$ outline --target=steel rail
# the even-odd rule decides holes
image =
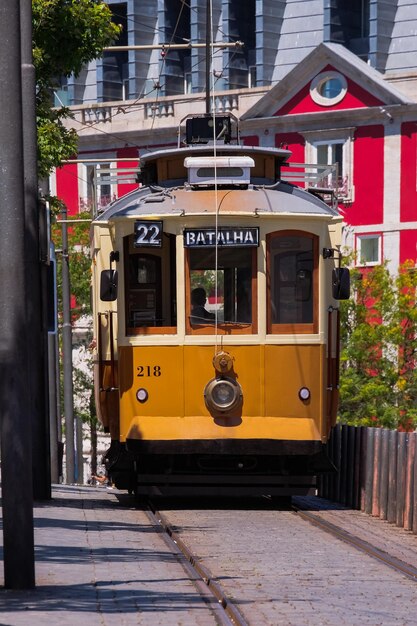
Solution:
[[[198,558],[191,553],[189,549],[170,525],[166,518],[148,502],[144,510],[153,524],[160,528],[168,545],[175,551],[179,551],[182,556],[186,558],[186,563],[182,562],[191,578],[196,585],[206,602],[209,590],[211,600],[215,599],[217,606],[219,610],[217,610],[208,602],[209,606],[215,611],[215,616],[223,626],[231,625],[236,626],[249,626],[249,624],[227,597],[219,584],[214,580],[210,571],[199,562]]]
[[[303,519],[338,538],[343,541],[374,558],[411,579],[417,582],[417,568],[397,558],[343,529],[334,524],[323,519],[311,512],[301,508],[297,505],[293,505],[294,512]]]

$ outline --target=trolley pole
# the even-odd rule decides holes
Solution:
[[[70,484],[75,482],[75,460],[74,427],[73,388],[72,369],[72,332],[70,300],[71,296],[69,262],[68,238],[67,209],[64,207],[61,212],[62,220],[62,297],[63,319],[62,337],[63,359],[64,406],[65,421],[66,475],[66,483]]]
[[[37,332],[27,326],[27,301],[25,267],[25,201],[23,172],[22,95],[20,29],[20,3],[15,0],[3,0],[0,4],[0,76],[7,81],[7,88],[0,89],[0,216],[2,227],[0,253],[0,283],[2,296],[0,303],[0,419],[2,499],[4,554],[4,575],[5,587],[11,589],[26,589],[35,587],[34,554],[32,466],[31,431],[31,409],[27,382],[32,364],[27,345],[28,332]]]

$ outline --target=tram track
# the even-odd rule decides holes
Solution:
[[[292,503],[283,504],[265,495],[263,500],[228,503],[224,500],[219,502],[143,501],[142,505],[150,521],[180,563],[211,611],[218,624],[247,625],[257,623],[275,623],[278,614],[288,624],[310,623],[314,624],[325,623],[329,616],[351,614],[353,624],[361,624],[364,614],[379,612],[383,623],[399,611],[404,611],[401,598],[407,585],[410,599],[417,593],[417,567],[414,561],[409,562],[404,547],[389,534],[386,539],[378,530],[375,541],[368,524],[363,524],[348,510],[346,517],[338,510],[336,516],[329,504],[312,503],[309,499],[293,498]],[[391,604],[387,599],[392,589],[396,590],[396,600]],[[350,603],[345,596],[346,588],[350,589]],[[392,576],[383,574],[392,570]]]
[[[403,574],[415,582],[417,582],[417,568],[405,562],[373,545],[367,541],[326,520],[305,509],[299,505],[292,505],[293,511],[300,517],[308,522],[361,551],[383,563],[398,572]]]
[[[179,554],[183,557],[181,561],[187,573],[194,582],[202,596],[211,607],[215,614],[218,623],[222,626],[249,626],[249,624],[227,596],[222,588],[209,571],[190,550],[171,526],[163,514],[154,507],[150,501],[144,509],[152,524],[160,529],[166,543],[173,552]]]

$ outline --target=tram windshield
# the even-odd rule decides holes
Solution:
[[[192,327],[213,325],[216,321],[220,324],[237,324],[250,325],[253,319],[252,304],[252,292],[254,257],[253,250],[247,248],[217,249],[217,261],[215,249],[189,249],[189,320]]]

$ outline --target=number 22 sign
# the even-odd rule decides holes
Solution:
[[[134,227],[134,247],[162,247],[163,221],[136,221]]]

